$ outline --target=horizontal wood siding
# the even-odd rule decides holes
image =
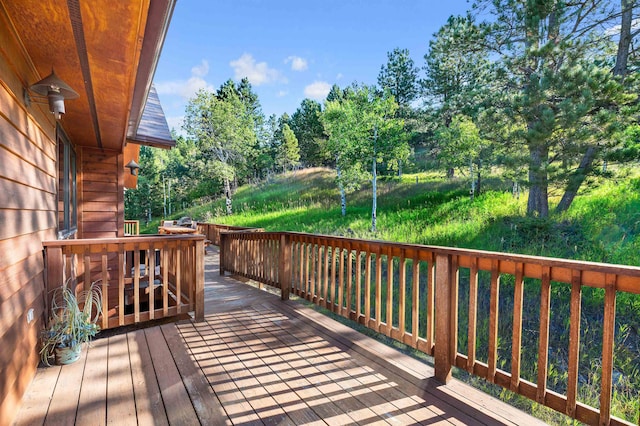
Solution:
[[[79,238],[114,238],[122,235],[124,231],[119,229],[118,223],[120,216],[124,215],[123,206],[120,200],[120,193],[124,191],[117,178],[122,172],[117,164],[122,161],[118,153],[88,148],[82,148],[81,159],[81,170],[78,177],[80,194],[79,195]]]
[[[46,105],[33,105],[27,108],[23,100],[23,87],[41,78],[34,71],[30,61],[21,46],[2,7],[0,7],[0,226],[0,309],[0,408],[0,425],[6,425],[11,422],[25,389],[32,379],[38,362],[37,344],[44,313],[44,263],[42,253],[42,240],[55,238],[57,217],[56,195],[57,179],[55,132],[55,123]],[[27,323],[29,309],[33,309],[34,321]]]

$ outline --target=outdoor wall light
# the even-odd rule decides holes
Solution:
[[[64,99],[75,99],[79,97],[79,94],[73,90],[70,86],[57,76],[52,68],[51,74],[29,87],[29,89],[25,89],[24,96],[26,105],[30,106],[31,102],[44,103],[48,101],[49,109],[54,115],[56,119],[60,119],[65,112]],[[40,98],[36,97],[32,98],[29,92],[37,94]],[[46,96],[47,101],[44,100]]]
[[[138,169],[140,169],[140,166],[132,159],[125,167],[130,169],[130,174],[136,176],[138,173]]]

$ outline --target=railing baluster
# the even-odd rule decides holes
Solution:
[[[600,425],[608,425],[610,420],[611,414],[612,381],[615,329],[616,303],[616,288],[617,276],[614,274],[606,274],[605,279],[605,296],[603,326],[602,363],[601,393],[600,398]]]
[[[368,245],[367,247],[365,265],[365,309],[365,325],[370,328],[371,300],[371,256],[372,254]]]
[[[299,264],[298,271],[300,278],[298,286],[300,289],[298,296],[305,297],[304,292],[305,287],[304,282],[304,258],[305,246],[302,241],[298,241],[298,251],[299,255],[298,258]]]
[[[102,328],[108,328],[108,323],[109,295],[108,290],[109,280],[108,265],[107,248],[106,244],[103,248],[103,252],[101,258],[102,280],[102,295],[103,299],[102,308]]]
[[[124,325],[124,317],[125,299],[124,295],[125,289],[125,255],[124,248],[123,244],[119,244],[118,249],[118,325],[120,326]]]
[[[140,250],[137,244],[134,247],[134,273],[133,277],[134,283],[133,293],[134,305],[134,317],[136,323],[140,321],[140,299],[139,295],[140,283]]]
[[[339,253],[339,266],[338,270],[339,272],[338,285],[339,283],[338,290],[338,308],[337,313],[340,315],[344,315],[344,278],[345,248],[341,246]]]
[[[496,259],[492,259],[491,264],[491,281],[490,300],[489,341],[488,364],[488,375],[487,379],[492,382],[495,382],[495,378],[497,365],[498,322],[499,314],[499,283],[500,279],[499,270],[499,261]]]
[[[317,301],[316,303],[320,305],[323,300],[323,287],[322,283],[323,283],[322,270],[323,266],[322,263],[324,247],[322,245],[322,241],[318,238],[317,247],[317,263],[316,267],[317,275],[316,289],[317,293]]]
[[[573,417],[575,414],[577,395],[578,374],[579,360],[580,328],[581,310],[581,271],[573,268],[572,272],[570,316],[569,354],[569,359],[567,393],[567,399],[566,414]]]
[[[356,314],[355,319],[359,322],[362,315],[362,300],[361,296],[362,292],[362,275],[361,271],[362,263],[362,253],[359,248],[356,253],[356,259],[355,257],[356,265],[356,270],[355,274],[356,286],[355,294],[356,300]]]
[[[523,299],[524,291],[523,276],[524,268],[524,264],[520,262],[516,263],[514,293],[514,308],[513,313],[512,336],[511,376],[511,390],[517,393],[520,383],[520,370],[521,354],[522,332]]]
[[[433,354],[435,343],[435,269],[435,254],[429,252],[427,284],[427,304],[426,327],[426,331],[427,347],[429,348],[430,354]]]
[[[331,288],[330,289],[331,306],[330,308],[332,312],[335,312],[336,304],[336,285],[339,281],[337,276],[338,274],[337,267],[336,267],[339,257],[340,248],[334,245],[333,249],[332,268],[330,284]]]
[[[316,238],[310,238],[310,248],[311,252],[309,260],[310,299],[309,299],[312,303],[316,303],[317,299],[319,298],[318,294],[317,285],[317,275],[316,270],[318,254],[317,247],[317,243]]]
[[[83,258],[84,264],[84,289],[87,290],[89,289],[92,283],[91,272],[91,261],[90,248],[88,245],[84,250],[84,260]]]
[[[476,339],[477,317],[478,285],[478,257],[472,258],[472,262],[470,270],[469,291],[468,337],[467,360],[466,370],[473,374],[476,357]]]
[[[404,337],[406,333],[405,326],[405,315],[406,293],[406,264],[405,251],[403,248],[401,251],[401,256],[399,262],[399,303],[398,314],[399,316],[398,321],[400,333],[400,341],[404,342]]]
[[[176,263],[175,268],[176,284],[177,312],[178,314],[182,313],[182,271],[184,263],[184,258],[183,254],[182,245],[178,241],[175,258]]]
[[[381,250],[381,246],[376,244],[375,251],[376,256],[375,260],[376,264],[375,273],[375,319],[376,331],[380,331],[381,319],[382,291],[382,271]]]
[[[149,296],[148,294],[149,315],[150,319],[155,319],[155,280],[155,249],[153,244],[147,251],[149,269],[148,272],[148,288]]]
[[[393,323],[393,257],[391,251],[391,247],[389,247],[386,254],[387,264],[387,286],[386,309],[386,319],[385,317],[386,327],[385,334],[391,338],[392,333]]]
[[[412,259],[412,330],[412,347],[417,348],[418,344],[419,324],[420,302],[420,291],[419,268],[419,264],[418,255]]]
[[[329,287],[329,261],[330,257],[329,248],[329,243],[325,239],[324,252],[324,276],[323,289],[324,307],[326,308],[328,307]]]
[[[169,245],[165,242],[162,248],[162,257],[161,264],[160,268],[162,269],[162,311],[164,316],[167,316],[169,309]],[[222,259],[220,262],[220,270],[222,270]]]
[[[346,304],[345,317],[351,318],[352,308],[352,300],[353,280],[352,276],[353,272],[353,255],[350,243],[347,243],[347,256],[346,260],[347,264],[347,274],[346,297]]]
[[[549,330],[550,318],[550,288],[551,290],[550,280],[551,270],[549,266],[544,266],[542,270],[540,308],[540,332],[538,357],[537,401],[543,405],[545,402],[546,389],[547,383],[548,361]]]

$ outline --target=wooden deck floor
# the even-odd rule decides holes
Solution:
[[[76,364],[63,367],[40,368],[16,416],[16,425],[169,424],[173,425],[262,424],[327,424],[331,425],[354,424],[543,424],[521,412],[457,381],[439,387],[431,378],[433,372],[431,368],[293,301],[282,302],[276,296],[217,273],[217,253],[206,255],[206,321],[202,323],[183,322],[147,328],[96,340]]]

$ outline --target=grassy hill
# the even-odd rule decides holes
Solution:
[[[436,175],[416,174],[385,180],[379,183],[378,233],[370,232],[371,190],[370,184],[347,196],[347,216],[342,218],[334,171],[316,168],[284,174],[264,183],[239,187],[234,199],[234,216],[225,216],[224,200],[213,201],[178,213],[175,217],[187,215],[200,220],[279,231],[285,230],[363,238],[529,254],[640,266],[640,176],[620,170],[616,179],[590,181],[568,212],[545,219],[526,218],[526,197],[512,197],[510,185],[492,177],[484,181],[482,194],[471,201],[465,179],[448,180]],[[615,371],[618,378],[614,388],[613,413],[634,422],[640,406],[640,296],[622,294],[617,297],[617,319]],[[601,354],[603,290],[587,288],[583,293],[580,371],[586,374],[580,384],[579,399],[597,407],[599,391],[599,359]],[[570,291],[566,286],[553,286],[549,387],[563,389],[567,382],[568,311]],[[507,391],[468,376],[468,381],[501,398],[540,417],[550,423],[566,423],[567,419]],[[526,303],[524,315],[533,330],[539,314],[539,287],[534,283],[527,283],[525,298],[536,303]],[[535,377],[537,351],[534,346],[523,349],[523,373]],[[513,293],[513,280],[504,279],[501,283],[501,310],[509,311]],[[511,331],[507,324],[498,332],[503,346],[510,347]],[[156,233],[158,223],[154,222],[145,229]],[[466,311],[462,310],[460,320],[464,325]],[[458,336],[461,345],[467,335],[463,333]],[[486,342],[479,345],[478,351],[486,350]],[[488,298],[488,291],[482,291],[480,297]]]
[[[203,220],[242,226],[262,227],[268,230],[285,230],[434,245],[451,246],[634,265],[640,265],[640,177],[627,174],[616,179],[592,181],[582,192],[567,213],[544,220],[525,217],[526,197],[513,198],[509,185],[494,177],[483,181],[483,193],[471,201],[465,179],[447,180],[438,175],[414,174],[379,182],[378,233],[370,232],[371,186],[367,185],[347,197],[347,216],[341,217],[338,190],[335,183],[335,173],[330,169],[314,168],[284,174],[257,185],[247,185],[238,189],[234,199],[234,216],[224,216],[224,201],[218,200],[180,212],[175,217],[186,215]],[[157,221],[146,228],[150,232],[156,232]]]

